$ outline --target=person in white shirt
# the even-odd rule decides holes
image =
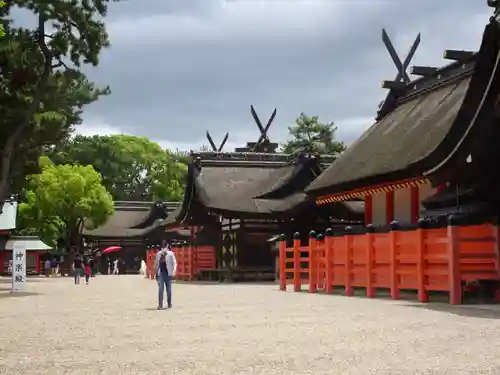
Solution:
[[[119,273],[119,264],[118,266],[119,261],[120,260],[116,259],[113,262],[113,275],[118,275]]]
[[[158,310],[163,309],[164,290],[166,287],[167,299],[167,304],[168,308],[172,308],[172,280],[176,273],[177,264],[175,254],[171,250],[169,246],[166,246],[160,251],[156,254],[155,266],[156,272],[156,277],[158,284]]]
[[[146,270],[147,266],[145,261],[144,260],[143,258],[141,261],[140,269],[139,270],[139,274],[142,275],[146,275]]]

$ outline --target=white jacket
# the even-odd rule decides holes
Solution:
[[[177,264],[175,255],[171,250],[165,249],[160,250],[156,255],[155,263],[156,275],[159,276],[160,274],[160,268],[159,263],[162,251],[164,254],[165,252],[167,271],[168,275],[174,277],[176,273]]]

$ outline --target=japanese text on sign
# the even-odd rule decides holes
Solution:
[[[14,244],[13,254],[12,269],[12,292],[23,291],[26,280],[26,248],[21,244]]]

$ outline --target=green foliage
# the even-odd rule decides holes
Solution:
[[[183,187],[187,172],[187,164],[186,155],[180,152],[174,153],[163,149],[156,143],[146,138],[126,135],[98,136],[87,137],[78,135],[50,153],[51,160],[57,164],[69,164],[92,165],[102,176],[103,184],[112,195],[115,200],[141,200],[182,201],[184,191]]]
[[[5,29],[3,24],[3,20],[1,18],[0,20],[0,38],[6,37],[5,36]],[[0,9],[5,8],[7,4],[6,3],[4,0],[0,0]]]
[[[329,123],[321,123],[318,116],[309,117],[303,113],[297,118],[294,126],[288,128],[291,138],[283,146],[283,153],[293,153],[301,150],[311,152],[316,152],[321,154],[338,155],[346,148],[343,142],[335,140],[335,133],[337,129],[333,122]]]
[[[29,179],[28,185],[22,202],[19,206],[19,219],[21,227],[28,228],[49,245],[68,248],[72,246],[79,246],[83,227],[95,228],[105,223],[112,214],[114,209],[112,198],[101,183],[101,176],[90,166],[66,165],[53,165],[49,163],[42,166],[42,173],[33,175]]]
[[[79,69],[85,64],[98,65],[100,50],[110,46],[103,19],[106,15],[109,0],[92,0],[78,1],[56,0],[10,0],[0,10],[0,20],[4,25],[5,36],[0,39],[0,118],[0,147],[2,154],[0,161],[0,202],[10,194],[18,191],[26,175],[37,171],[38,157],[45,151],[67,138],[74,126],[80,124],[83,107],[109,92],[108,88],[100,89],[95,87]],[[29,11],[37,17],[37,26],[31,29],[14,27],[11,12],[14,7]]]

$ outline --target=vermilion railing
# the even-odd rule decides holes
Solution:
[[[392,299],[399,299],[401,290],[417,290],[419,302],[427,302],[429,291],[442,291],[449,292],[451,304],[460,304],[462,300],[462,283],[475,280],[499,280],[498,227],[492,224],[462,225],[451,225],[441,228],[431,228],[422,220],[419,227],[411,230],[403,230],[394,222],[389,232],[377,233],[374,228],[369,226],[365,233],[354,234],[348,227],[345,234],[334,234],[331,230],[327,230],[324,236],[311,232],[308,246],[300,246],[300,234],[295,234],[292,248],[287,248],[285,238],[281,237],[279,257],[280,290],[286,290],[286,284],[292,284],[295,291],[300,291],[303,285],[308,285],[308,291],[312,293],[322,290],[331,294],[334,287],[343,287],[346,296],[353,295],[353,288],[365,288],[367,297],[374,297],[377,288],[389,288]]]
[[[177,268],[175,279],[189,281],[194,280],[196,276],[200,271],[207,270],[212,270],[216,268],[216,254],[215,247],[209,246],[184,246],[180,247],[173,247],[172,250],[176,256]],[[160,250],[152,249],[146,251],[146,266],[147,270],[146,274],[146,278],[155,279],[155,266],[156,254]]]

